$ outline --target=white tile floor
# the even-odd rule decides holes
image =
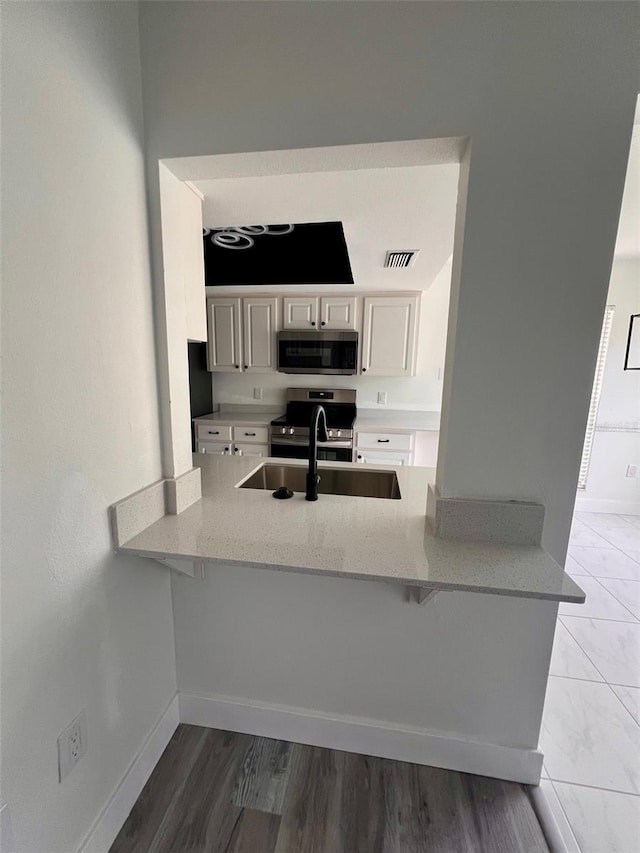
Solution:
[[[568,848],[583,853],[640,853],[640,517],[577,512],[574,520],[566,568],[588,594],[585,606],[560,604],[540,745],[545,755],[543,787],[554,810],[562,810],[574,836],[566,839]]]

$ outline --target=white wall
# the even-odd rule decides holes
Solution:
[[[640,466],[640,371],[623,370],[630,315],[640,313],[640,258],[621,258],[614,261],[607,303],[615,307],[597,418],[597,427],[593,444],[586,489],[577,491],[576,509],[640,514],[640,480],[626,477],[627,465],[634,464]],[[628,431],[603,431],[606,426]]]
[[[176,689],[169,577],[153,563],[113,555],[106,509],[111,503],[157,479],[161,471],[143,164],[137,6],[129,3],[46,3],[3,3],[3,148],[3,387],[2,799],[10,808],[18,853],[72,853],[78,846]],[[89,751],[62,784],[57,781],[56,737],[82,708],[86,711]]]
[[[263,392],[262,404],[280,405],[285,402],[286,387],[335,387],[356,388],[358,407],[377,407],[377,391],[387,391],[387,403],[389,407],[408,408],[417,407],[422,410],[440,410],[441,405],[448,308],[451,277],[451,259],[449,259],[436,276],[429,289],[422,294],[419,324],[418,354],[415,377],[401,378],[355,376],[336,377],[308,376],[298,376],[282,374],[240,374],[212,373],[214,403],[254,404],[253,387],[261,387]]]
[[[557,608],[554,603],[454,592],[441,593],[424,607],[407,602],[405,588],[379,583],[300,575],[247,568],[210,566],[202,583],[174,577],[173,586],[179,688],[185,694],[200,694],[311,711],[337,719],[357,718],[385,722],[396,729],[412,726],[483,743],[536,749]],[[382,730],[378,742],[386,742]]]
[[[616,230],[637,90],[637,43],[640,7],[631,3],[141,3],[141,45],[153,232],[157,242],[157,159],[435,138],[470,137],[462,168],[452,280],[449,349],[444,386],[443,446],[437,479],[444,495],[534,499],[546,503],[545,544],[556,558],[564,560]],[[179,680],[183,689],[320,708],[327,715],[353,714],[383,715],[395,722],[418,720],[485,740],[497,737],[528,746],[537,738],[556,610],[553,605],[450,595],[436,598],[436,608],[412,612],[387,589],[312,578],[220,570],[197,586],[176,579],[174,593]],[[428,674],[437,663],[442,691],[429,692]],[[375,668],[377,644],[384,638],[384,667]]]
[[[599,332],[611,263],[637,89],[638,4],[330,3],[246,3],[144,3],[140,8],[146,125],[150,164],[159,158],[434,137],[471,137],[472,148],[463,249],[454,282],[458,307],[455,357],[448,358],[449,386],[443,421],[445,440],[438,481],[445,495],[489,496],[543,500],[548,508],[544,542],[562,560],[568,536]]]

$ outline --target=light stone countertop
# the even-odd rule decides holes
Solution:
[[[237,409],[225,409],[206,415],[200,416],[194,419],[194,423],[213,423],[225,425],[269,426],[271,421],[283,414],[285,410],[285,406],[260,409],[256,407],[249,406],[245,407],[239,405]]]
[[[370,409],[358,408],[354,430],[371,431],[383,430],[388,432],[412,430],[417,431],[439,431],[441,413],[437,411],[426,411],[387,409]]]
[[[265,461],[282,464],[283,460],[258,460],[254,458],[194,454],[194,464],[202,469],[202,499],[178,515],[166,515],[120,547],[121,551],[142,556],[196,559],[232,566],[239,564],[258,568],[390,582],[439,590],[458,590],[555,601],[584,602],[584,592],[541,547],[462,542],[434,538],[425,515],[427,487],[434,477],[433,468],[396,467],[402,499],[394,500],[320,494],[318,502],[307,502],[301,492],[289,500],[274,500],[268,490],[240,489],[235,487]],[[320,463],[319,473],[323,467],[362,468],[358,463]],[[306,466],[303,460],[289,460],[285,463]]]

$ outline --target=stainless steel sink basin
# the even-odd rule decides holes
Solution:
[[[392,499],[399,500],[401,496],[397,477],[395,471],[326,468],[321,466],[318,470],[320,478],[318,489],[319,494],[329,494]],[[307,467],[291,466],[265,463],[239,487],[274,491],[282,486],[296,492],[305,492]]]

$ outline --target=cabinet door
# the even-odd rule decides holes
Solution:
[[[269,455],[269,448],[268,444],[234,443],[234,455],[266,457]]]
[[[320,305],[321,309],[320,326],[325,329],[348,330],[356,330],[356,297],[344,296],[345,297],[338,296],[334,297],[322,297]]]
[[[411,465],[411,453],[395,453],[391,452],[387,453],[363,450],[358,450],[356,454],[356,461],[360,463],[369,464],[398,466]]]
[[[263,373],[270,372],[276,372],[276,332],[278,327],[277,318],[278,298],[243,298],[243,370],[249,372]]]
[[[197,449],[199,453],[231,455],[233,447],[232,442],[204,441],[198,441]]]
[[[317,328],[318,322],[318,307],[319,299],[316,297],[285,297],[283,300],[284,311],[283,324],[284,329],[306,330]]]
[[[393,297],[382,297],[365,297],[361,372],[376,376],[411,376],[415,374],[417,328],[419,296]]]
[[[214,297],[207,300],[208,330],[208,370],[214,372],[225,372],[241,371],[242,365],[241,322],[241,300],[237,298]]]

